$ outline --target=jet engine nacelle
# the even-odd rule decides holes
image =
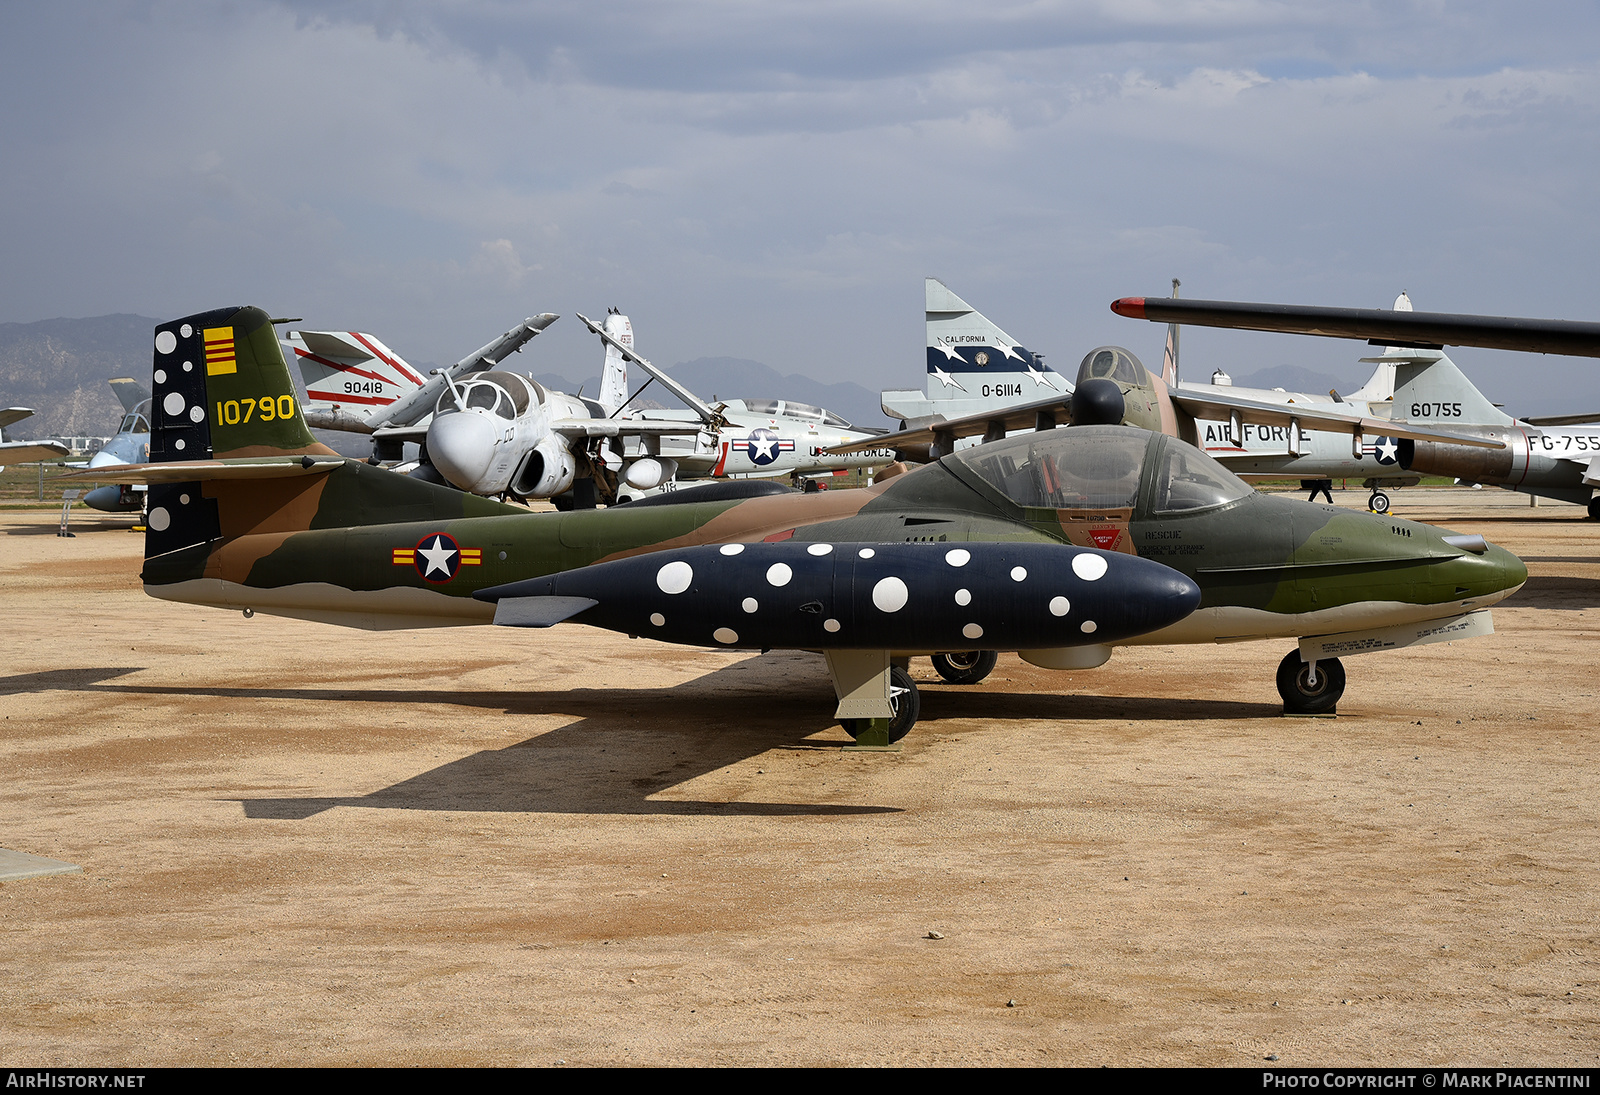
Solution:
[[[626,485],[641,490],[651,490],[675,475],[678,463],[674,460],[649,457],[633,460],[623,473],[622,478]]]
[[[576,475],[576,463],[573,455],[559,437],[547,434],[528,452],[512,481],[510,491],[520,498],[538,497],[543,498],[554,497],[572,488]]]
[[[1528,447],[1526,437],[1519,431],[1488,429],[1480,431],[1485,438],[1504,441],[1506,448],[1494,449],[1419,440],[1402,439],[1398,441],[1397,460],[1405,470],[1427,475],[1447,476],[1471,482],[1495,484],[1520,479],[1528,467]],[[1466,432],[1462,427],[1452,427],[1458,432]]]

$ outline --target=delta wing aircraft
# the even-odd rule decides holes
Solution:
[[[839,702],[836,715],[859,741],[886,744],[916,722],[920,699],[905,666],[911,656],[940,655],[939,672],[961,682],[982,679],[1002,649],[1049,668],[1094,668],[1127,643],[1208,643],[1265,638],[1298,639],[1278,669],[1278,686],[1289,711],[1332,711],[1345,686],[1339,655],[1482,635],[1493,629],[1487,609],[1523,584],[1527,571],[1515,557],[1479,537],[1257,493],[1200,451],[1174,437],[1122,425],[1041,431],[966,450],[863,489],[802,494],[768,481],[722,482],[605,510],[535,513],[340,457],[310,437],[266,312],[232,307],[161,324],[154,335],[152,464],[74,474],[117,474],[151,485],[142,579],[147,593],[163,599],[375,629],[478,624],[541,628],[569,620],[665,641],[724,649],[800,648],[824,652]],[[1098,547],[1103,528],[1118,533]]]
[[[1393,311],[1156,298],[1121,298],[1111,305],[1117,314],[1151,321],[1361,339],[1386,347],[1383,357],[1362,359],[1394,366],[1394,450],[1387,456],[1408,473],[1445,476],[1584,505],[1592,518],[1600,519],[1600,413],[1515,419],[1502,411],[1472,385],[1442,350],[1445,344],[1600,357],[1600,324],[1421,312],[1399,307]],[[1438,425],[1455,437],[1431,437],[1400,431]]]
[[[4,429],[35,414],[31,408],[12,407],[0,409],[0,463],[29,463],[51,459],[71,454],[69,448],[58,440],[24,441],[19,440],[9,441],[3,440]]]

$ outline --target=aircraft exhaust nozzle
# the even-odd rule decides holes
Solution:
[[[1486,431],[1486,436],[1499,438],[1508,442],[1507,447],[1500,449],[1400,438],[1397,443],[1397,459],[1402,469],[1426,475],[1448,476],[1472,482],[1495,483],[1508,481],[1512,476],[1516,455],[1514,440],[1503,431]]]
[[[463,490],[471,491],[485,479],[493,462],[495,446],[499,431],[491,417],[470,410],[437,415],[427,429],[426,441],[429,459],[450,483]]]
[[[632,635],[697,646],[741,648],[989,650],[1049,649],[1108,644],[1157,630],[1187,617],[1199,605],[1200,589],[1190,578],[1159,563],[1134,556],[1052,543],[810,543],[791,540],[778,543],[726,544],[661,551],[478,591],[474,596],[497,604],[496,624],[541,627],[568,619]]]
[[[1086,379],[1079,383],[1071,397],[1070,405],[1074,425],[1116,425],[1122,423],[1125,413],[1125,401],[1121,390],[1115,382],[1102,377]]]

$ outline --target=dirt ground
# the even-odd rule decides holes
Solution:
[[[367,1064],[1195,1064],[1560,1065],[1600,1064],[1600,848],[1594,636],[1600,620],[1600,524],[1498,492],[1406,491],[1395,499],[1403,514],[1485,534],[1526,558],[1532,576],[1484,639],[1351,659],[1338,719],[1284,719],[1272,679],[1288,643],[1122,650],[1102,670],[1051,674],[1010,657],[978,688],[943,685],[922,660],[923,717],[899,753],[848,753],[819,656],[694,651],[567,625],[537,635],[488,627],[375,634],[147,599],[136,579],[143,540],[119,520],[78,520],[76,539],[57,539],[52,512],[1,512],[0,847],[81,863],[84,872],[0,884],[0,1062],[8,1065]]]

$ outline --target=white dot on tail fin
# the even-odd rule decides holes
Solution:
[[[164,507],[156,507],[150,511],[148,519],[148,528],[158,532],[165,531],[170,525],[170,515]]]
[[[183,365],[183,371],[188,372],[192,371],[193,366],[192,362],[186,361]]]
[[[657,586],[664,592],[670,595],[680,594],[688,589],[693,580],[693,571],[689,564],[680,560],[669,563],[659,569],[657,576]]]
[[[874,606],[886,613],[896,612],[905,606],[909,598],[909,591],[904,581],[897,577],[887,577],[879,581],[874,587],[872,597]]]
[[[187,338],[191,337],[193,333],[193,327],[186,323],[180,326],[179,332],[183,338]]]
[[[180,451],[186,448],[186,441],[180,438],[175,441],[175,448]]]
[[[164,370],[156,369],[153,375],[154,382],[157,384],[163,384],[166,380],[166,374]]]
[[[1073,557],[1072,564],[1072,569],[1079,578],[1086,581],[1094,581],[1104,576],[1108,568],[1106,560],[1102,557],[1093,553],[1084,552]]]
[[[178,416],[185,410],[186,402],[181,393],[174,391],[167,394],[162,404],[163,409],[168,416]]]
[[[203,409],[197,405],[191,408],[189,415],[191,421],[198,424],[204,420],[205,415]]]
[[[186,493],[185,494],[181,494],[179,500],[180,504],[185,505],[189,504],[190,500],[190,496]]]
[[[163,355],[172,353],[177,347],[177,338],[172,331],[160,331],[155,338],[155,350]]]

